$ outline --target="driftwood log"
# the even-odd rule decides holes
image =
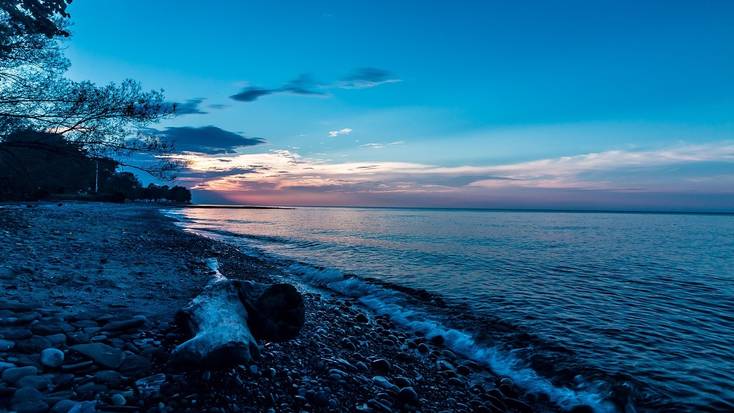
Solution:
[[[185,307],[178,314],[178,324],[188,331],[191,338],[175,348],[171,359],[172,363],[181,367],[223,367],[246,363],[259,355],[257,340],[278,341],[287,340],[296,336],[303,325],[305,313],[302,295],[291,284],[265,284],[248,281],[227,279],[217,270],[216,262],[208,263],[215,274],[213,280]]]

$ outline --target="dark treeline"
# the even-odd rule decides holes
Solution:
[[[105,200],[143,199],[185,202],[190,201],[190,193],[184,188],[153,187],[144,188],[133,174],[119,171],[131,167],[164,179],[183,165],[171,155],[173,146],[155,136],[146,136],[146,126],[176,113],[176,104],[165,101],[161,91],[145,91],[137,81],[128,79],[118,83],[98,85],[88,81],[74,81],[64,75],[70,64],[63,52],[63,42],[71,36],[68,8],[72,0],[0,0],[0,200],[18,200],[41,199],[51,196],[76,197]],[[145,160],[142,164],[130,165],[122,162],[132,159]]]
[[[38,200],[50,197],[59,197],[113,201],[135,200],[164,201],[183,203],[191,202],[190,190],[179,186],[170,187],[151,184],[144,188],[135,175],[129,172],[117,171],[119,163],[109,157],[92,157],[80,144],[68,141],[58,134],[24,130],[14,132],[4,138],[0,143],[0,200]]]

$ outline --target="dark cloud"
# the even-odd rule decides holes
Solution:
[[[203,98],[195,98],[184,101],[186,102],[165,102],[166,109],[172,111],[175,116],[185,115],[190,114],[207,114],[208,112],[204,111],[201,107],[201,105],[205,99]]]
[[[362,89],[375,87],[382,84],[399,82],[401,80],[392,73],[382,69],[370,67],[356,69],[335,83],[327,84],[323,84],[316,82],[309,74],[304,74],[278,88],[264,88],[256,86],[250,86],[243,89],[238,93],[230,96],[231,99],[243,102],[252,102],[263,96],[280,93],[289,93],[303,95],[325,95],[324,89],[342,88],[343,89]]]
[[[306,74],[302,74],[297,78],[289,82],[278,91],[297,94],[306,95],[324,95],[324,92],[316,90],[319,85],[310,75]]]
[[[289,93],[303,95],[324,95],[324,92],[317,90],[320,85],[309,75],[303,74],[278,88],[269,89],[253,86],[245,88],[240,92],[234,95],[230,96],[231,99],[244,102],[252,102],[263,96],[278,93]]]
[[[376,87],[382,84],[399,82],[401,80],[390,72],[379,68],[366,67],[364,68],[355,69],[353,72],[341,79],[338,85],[340,88],[351,89],[360,89]]]
[[[265,89],[257,87],[247,87],[240,92],[234,95],[230,96],[231,99],[238,101],[246,102],[250,102],[254,101],[260,97],[271,94],[277,92],[277,89]]]
[[[218,103],[216,104],[209,104],[208,107],[210,108],[220,110],[228,107],[231,105]]]
[[[237,133],[224,130],[214,126],[205,126],[203,127],[169,127],[162,131],[155,130],[152,134],[161,138],[166,141],[174,144],[176,151],[187,152],[194,152],[210,154],[216,154],[233,153],[238,147],[253,146],[266,142],[261,138],[253,137],[247,137]]]

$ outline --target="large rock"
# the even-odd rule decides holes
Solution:
[[[102,343],[91,343],[87,344],[79,344],[69,347],[73,351],[79,353],[91,359],[96,363],[102,366],[112,369],[117,369],[121,365],[124,358],[124,355],[122,351],[118,349]]]

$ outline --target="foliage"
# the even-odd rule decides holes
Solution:
[[[92,160],[80,144],[65,140],[61,135],[42,132],[26,131],[16,131],[0,143],[0,199],[39,199],[51,194],[72,194],[82,191],[91,191],[94,187],[97,165],[99,161],[99,174],[104,179],[114,173],[117,163],[110,159]]]
[[[68,14],[66,7],[71,2],[64,0],[0,0],[0,140],[19,129],[31,129],[61,134],[66,139],[79,145],[96,157],[128,158],[135,153],[161,155],[172,152],[173,147],[154,136],[140,133],[148,125],[172,114],[176,106],[164,101],[162,91],[144,91],[138,82],[131,80],[100,86],[88,81],[72,81],[63,75],[70,65],[62,52],[58,39],[70,35],[66,29]],[[138,168],[158,176],[165,177],[182,166],[181,162],[165,156],[156,156],[157,163]]]
[[[0,200],[37,200],[52,196],[66,195],[72,197],[87,193],[87,198],[118,201],[142,199],[153,201],[167,201],[179,203],[188,203],[192,198],[189,190],[180,186],[169,187],[151,184],[145,189],[135,175],[128,171],[116,172],[120,164],[111,158],[93,157],[80,143],[67,141],[59,134],[26,130],[12,133],[0,144]],[[94,193],[96,182],[99,182],[99,193]]]

